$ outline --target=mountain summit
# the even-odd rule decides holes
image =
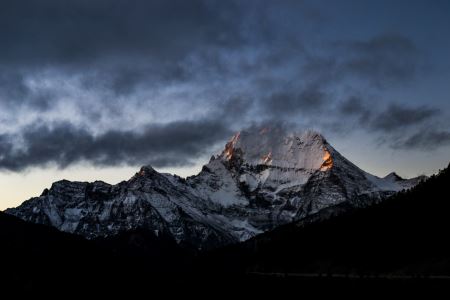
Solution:
[[[146,229],[157,235],[164,235],[173,238],[177,243],[200,249],[215,247],[244,240],[287,223],[300,220],[308,216],[344,203],[350,207],[368,205],[381,200],[397,191],[411,187],[419,182],[420,178],[408,180],[392,175],[380,178],[363,171],[341,155],[318,132],[308,131],[287,133],[279,128],[255,128],[236,133],[225,146],[221,153],[212,157],[199,174],[185,179],[172,175],[159,173],[150,166],[145,166],[129,180],[113,185],[98,181],[92,183],[61,181],[55,183],[40,196],[26,201],[18,207],[5,211],[27,221],[54,226],[60,230],[93,238],[111,236],[131,229]]]
[[[317,170],[323,168],[328,169],[324,164],[330,157],[329,147],[324,137],[318,133],[309,130],[304,132],[294,133],[284,135],[283,130],[278,128],[273,129],[269,128],[263,128],[258,130],[238,132],[227,144],[221,156],[224,159],[229,160],[236,158],[242,159],[246,163],[253,166],[260,165],[265,165],[284,168]],[[330,159],[328,163],[333,164]]]

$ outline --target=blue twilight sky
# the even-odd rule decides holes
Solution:
[[[254,124],[284,124],[293,128],[311,128],[320,131],[339,152],[362,168],[378,176],[394,171],[406,177],[433,173],[447,165],[450,159],[450,1],[288,1],[224,1],[180,0],[172,1],[116,0],[78,1],[42,0],[0,0],[0,209],[17,205],[60,179],[83,180],[101,179],[113,183],[129,178],[140,165],[150,164],[159,170],[185,176],[195,174],[213,153],[218,152],[234,132]]]

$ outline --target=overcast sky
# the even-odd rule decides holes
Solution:
[[[395,171],[406,177],[432,173],[446,166],[450,159],[450,2],[445,0],[424,1],[286,1],[114,0],[0,0],[0,209],[16,205],[41,191],[57,179],[87,180],[100,179],[113,183],[129,178],[140,165],[150,164],[159,170],[178,173],[183,176],[195,174],[212,154],[220,150],[234,132],[256,123],[287,122],[293,127],[317,129],[339,152],[365,170],[380,176]]]

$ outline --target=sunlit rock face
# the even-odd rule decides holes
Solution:
[[[323,162],[320,169],[322,171],[326,171],[332,168],[333,166],[333,159],[329,151],[326,150],[324,151]]]
[[[278,128],[265,128],[261,130],[246,131],[236,134],[227,145],[224,151],[218,158],[235,167],[239,167],[239,181],[248,185],[251,191],[259,188],[278,189],[280,192],[284,187],[304,184],[313,173],[317,171],[327,171],[332,167],[333,161],[330,152],[331,148],[323,137],[319,134],[313,131],[285,134],[283,130]]]
[[[256,130],[239,132],[230,140],[221,156],[223,158],[229,160],[234,157],[237,149],[243,154],[239,156],[246,164],[251,165],[269,164],[275,167],[311,170],[315,170],[319,169],[324,161],[325,152],[328,151],[326,140],[318,133],[308,130],[308,131],[286,134],[283,129],[276,128],[272,129],[268,128],[264,128],[264,130]]]
[[[201,249],[211,248],[247,239],[286,223],[297,220],[343,203],[353,206],[362,206],[381,200],[396,191],[414,186],[420,179],[405,180],[394,174],[379,178],[363,171],[342,156],[318,133],[313,131],[289,132],[280,128],[256,128],[234,134],[221,153],[213,156],[198,175],[184,179],[174,175],[159,173],[150,166],[145,166],[129,180],[113,186],[99,181],[93,183],[61,181],[56,183],[39,197],[30,199],[17,208],[6,211],[27,221],[54,226],[60,230],[94,238],[115,235],[123,231],[140,228],[149,230],[158,235],[170,236],[178,243]]]
[[[214,156],[198,175],[187,179],[187,184],[193,187],[193,192],[200,198],[217,205],[221,209],[209,212],[223,220],[230,231],[239,239],[244,240],[261,232],[272,229],[282,224],[301,219],[328,207],[347,202],[352,206],[363,206],[382,199],[396,191],[412,186],[415,182],[402,180],[394,185],[386,184],[387,180],[376,177],[363,171],[339,154],[326,140],[321,134],[310,130],[298,132],[288,132],[284,129],[277,127],[273,128],[257,128],[236,133],[229,141],[221,154]]]

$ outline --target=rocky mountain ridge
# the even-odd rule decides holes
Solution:
[[[172,236],[177,243],[200,249],[212,248],[244,240],[287,223],[298,220],[340,203],[347,203],[351,206],[364,206],[381,200],[397,191],[414,186],[421,178],[406,180],[395,174],[380,178],[363,171],[341,155],[318,132],[310,131],[287,133],[278,128],[258,128],[237,133],[226,145],[222,153],[212,157],[199,174],[184,179],[175,175],[159,173],[150,166],[145,166],[129,180],[113,185],[98,181],[92,183],[63,181],[56,182],[40,196],[26,201],[18,207],[5,211],[26,221],[53,226],[62,231],[78,234],[90,239],[100,237],[112,236],[124,231],[140,228],[151,230],[157,235],[162,234]]]

